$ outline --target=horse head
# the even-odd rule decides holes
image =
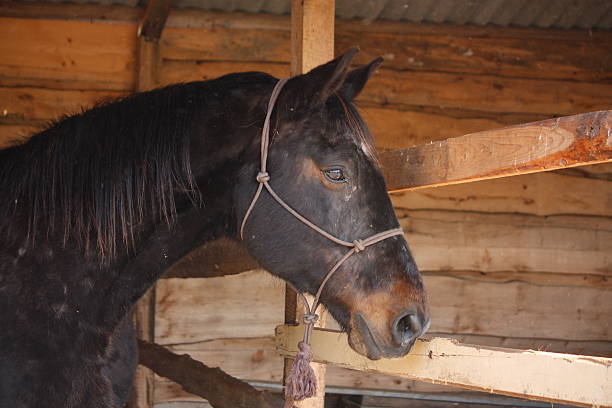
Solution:
[[[399,227],[376,156],[370,133],[352,103],[383,59],[377,59],[362,68],[348,70],[356,50],[352,50],[304,75],[292,78],[280,90],[277,101],[270,107],[270,141],[265,143],[266,157],[252,161],[242,167],[234,191],[238,222],[244,220],[243,239],[251,255],[267,270],[290,283],[299,291],[315,294],[327,277],[320,299],[340,325],[348,332],[350,345],[355,351],[372,359],[406,355],[418,337],[428,329],[430,319],[425,290],[419,272],[403,235],[395,234],[366,247],[360,241],[384,231],[395,231]],[[325,233],[351,245],[353,251],[331,276],[327,276],[331,268],[346,255],[348,248],[326,237]],[[289,207],[318,228],[313,228],[293,214],[273,197],[274,192]],[[256,200],[252,200],[258,185],[268,183]],[[261,159],[265,163],[265,173],[261,172]]]

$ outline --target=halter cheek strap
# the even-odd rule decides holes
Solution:
[[[331,277],[349,257],[363,251],[368,247],[391,237],[403,235],[402,228],[391,229],[373,235],[364,239],[357,239],[351,242],[340,239],[317,226],[295,210],[279,197],[269,184],[271,178],[267,170],[267,160],[269,144],[270,120],[276,101],[282,88],[289,79],[281,79],[276,84],[270,97],[261,136],[261,155],[260,170],[256,177],[258,184],[256,192],[244,215],[240,228],[240,236],[244,241],[244,230],[246,223],[264,188],[265,188],[274,200],[286,210],[300,221],[329,240],[339,245],[350,248],[334,265],[327,273],[319,286],[312,305],[310,305],[304,295],[289,283],[290,285],[300,297],[305,306],[306,312],[303,317],[305,328],[303,341],[299,343],[299,349],[290,374],[287,380],[287,385],[285,390],[286,400],[286,407],[292,407],[293,402],[308,398],[316,394],[316,378],[309,363],[312,359],[309,343],[314,325],[319,319],[316,311],[320,304],[320,298],[324,287]]]

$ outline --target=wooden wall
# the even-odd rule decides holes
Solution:
[[[612,165],[601,165],[397,194],[392,199],[429,290],[433,316],[432,332],[479,344],[612,356]],[[612,107],[612,32],[601,32],[463,27],[390,23],[338,22],[336,51],[360,45],[359,63],[383,54],[387,61],[360,98],[361,109],[382,148],[396,148],[512,124]],[[64,113],[75,112],[102,99],[118,97],[136,88],[136,26],[142,11],[129,8],[43,5],[22,5],[0,4],[0,145],[6,145]],[[279,382],[283,365],[272,349],[273,327],[283,321],[283,285],[259,270],[234,276],[208,279],[163,279],[157,286],[155,340],[246,379]],[[234,71],[260,70],[284,77],[289,71],[289,21],[287,17],[174,11],[160,40],[160,83],[208,79]],[[370,388],[430,390],[437,387],[330,367],[328,371],[327,385]],[[154,393],[156,402],[193,399],[172,383],[157,378]]]

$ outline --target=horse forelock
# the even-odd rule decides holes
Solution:
[[[380,165],[377,155],[373,137],[367,125],[361,116],[356,107],[351,101],[346,100],[341,96],[337,94],[337,98],[341,105],[350,131],[350,135],[354,138],[355,143],[359,146],[368,158],[379,165]]]

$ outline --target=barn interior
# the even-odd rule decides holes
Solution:
[[[468,183],[394,192],[391,199],[428,289],[433,316],[429,336],[454,338],[463,343],[594,356],[612,357],[612,166],[611,162]],[[358,105],[381,151],[421,145],[467,134],[546,119],[612,109],[612,2],[604,0],[358,0],[335,0],[335,53],[359,46],[358,65],[382,55],[386,60],[359,98]],[[0,148],[20,142],[56,118],[130,93],[179,82],[212,79],[231,72],[264,71],[280,78],[290,76],[291,46],[290,0],[175,0],[150,55],[140,46],[139,27],[145,13],[145,0],[78,0],[71,2],[51,1],[5,1],[0,4]],[[283,379],[283,360],[274,349],[274,328],[284,323],[285,285],[265,272],[240,249],[221,243],[197,250],[174,266],[146,297],[137,311],[140,336],[263,388],[278,390]],[[438,385],[328,365],[325,379],[330,407],[550,406],[545,403],[515,400]],[[201,398],[186,392],[177,384],[141,368],[131,408],[209,407]]]

